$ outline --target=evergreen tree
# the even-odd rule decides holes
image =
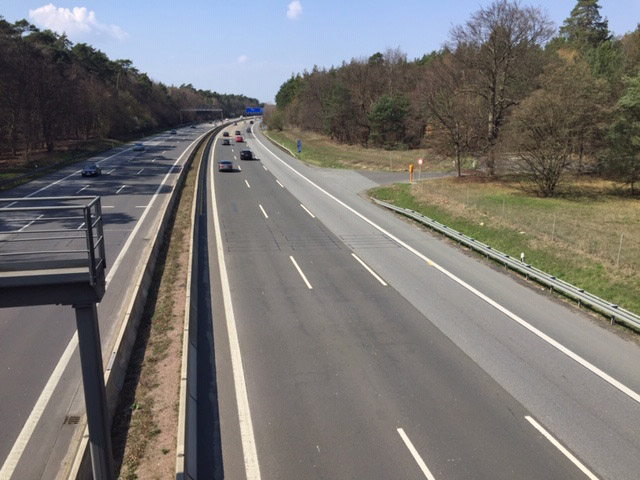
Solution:
[[[565,20],[563,25],[560,29],[560,35],[570,43],[574,44],[579,48],[595,48],[611,37],[608,27],[608,21],[605,17],[604,21],[600,14],[600,6],[597,0],[578,0],[569,17]]]

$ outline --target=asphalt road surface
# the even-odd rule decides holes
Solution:
[[[74,311],[70,306],[48,306],[0,309],[0,379],[1,390],[0,419],[2,430],[0,437],[0,478],[28,479],[55,478],[77,427],[74,418],[84,414],[84,404],[78,355],[74,335],[76,329]],[[67,167],[2,194],[0,198],[0,208],[8,206],[1,198],[76,196],[81,195],[100,195],[104,219],[108,289],[98,308],[103,354],[117,332],[118,322],[128,302],[140,256],[166,197],[170,192],[187,157],[183,152],[211,127],[203,124],[194,129],[183,128],[176,135],[162,134],[144,140],[145,152],[135,152],[130,145],[107,152],[89,161],[101,164],[102,175],[98,177],[81,177],[82,163]],[[36,223],[2,224],[2,231],[37,229],[43,218]]]
[[[209,174],[206,269],[200,280],[210,290],[211,346],[209,382],[199,388],[199,473],[200,478],[334,479],[578,479],[582,478],[637,479],[640,465],[640,347],[617,332],[603,328],[597,320],[539,289],[370,203],[360,192],[376,185],[375,176],[304,166],[268,142],[254,125],[244,144],[221,145],[220,135],[213,150]],[[217,161],[231,159],[237,167],[235,172],[217,172]],[[239,161],[239,149],[249,147],[260,160]],[[246,130],[248,122],[228,130]]]

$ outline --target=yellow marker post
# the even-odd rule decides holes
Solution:
[[[413,183],[413,176],[414,166],[415,165],[411,164],[409,166],[410,179],[410,183]]]

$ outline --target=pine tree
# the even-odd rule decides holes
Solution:
[[[596,48],[603,42],[611,38],[608,27],[608,21],[605,17],[604,21],[600,14],[600,6],[597,0],[578,0],[569,17],[565,20],[563,25],[560,29],[560,35],[570,43],[574,44],[579,48]]]

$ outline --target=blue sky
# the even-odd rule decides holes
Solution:
[[[354,58],[367,57],[376,52],[398,47],[412,59],[439,48],[447,41],[451,27],[463,23],[481,6],[489,5],[491,0],[405,0],[385,1],[367,0],[239,0],[235,1],[193,0],[133,0],[125,1],[65,0],[42,1],[22,0],[1,0],[0,15],[11,22],[24,18],[40,27],[66,32],[74,43],[85,42],[103,51],[112,59],[126,58],[152,78],[170,85],[190,83],[196,87],[226,93],[240,93],[271,103],[279,87],[292,73],[318,66],[329,67]],[[601,14],[609,19],[609,27],[616,35],[634,30],[640,21],[640,0],[600,0]],[[542,7],[558,27],[569,14],[576,0],[534,0],[521,3]]]

